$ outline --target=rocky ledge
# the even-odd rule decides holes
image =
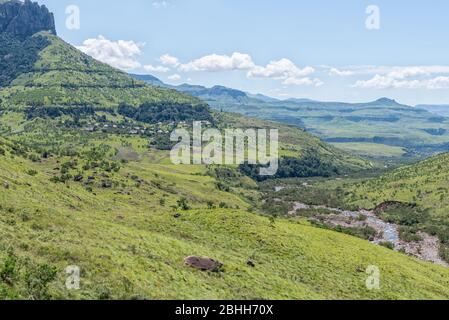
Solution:
[[[0,0],[0,32],[5,32],[23,39],[41,31],[49,31],[54,34],[56,33],[54,18],[53,14],[43,4],[42,6],[35,2],[28,0],[23,1],[15,0],[8,1]]]

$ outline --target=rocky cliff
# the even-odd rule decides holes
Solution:
[[[41,6],[37,3],[26,0],[23,2],[18,0],[4,1],[0,0],[0,32],[5,32],[23,39],[36,33],[42,31],[49,31],[56,35],[54,17],[44,5]]]

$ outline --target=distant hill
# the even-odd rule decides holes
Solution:
[[[41,31],[24,39],[7,32],[0,33],[0,54],[8,58],[0,60],[0,77],[2,81],[0,91],[0,111],[10,111],[31,120],[42,118],[58,119],[62,115],[81,117],[86,116],[102,119],[107,115],[100,116],[97,112],[104,112],[110,117],[126,117],[125,122],[132,120],[152,124],[163,122],[173,123],[182,121],[207,120],[222,128],[230,124],[210,111],[207,102],[211,100],[233,103],[246,103],[257,99],[249,97],[245,92],[220,86],[210,88],[186,85],[181,86],[183,92],[165,84],[155,77],[147,75],[130,75],[98,61],[76,49],[51,32]],[[315,156],[314,160],[327,165],[325,171],[320,168],[314,171],[314,175],[337,173],[366,169],[372,167],[369,162],[341,151],[300,130],[284,127],[287,132],[280,144],[289,156],[298,159],[306,156],[306,152]],[[26,3],[17,5],[14,1],[14,5],[37,8],[38,12],[31,12],[30,20],[39,19],[48,12],[47,8]],[[238,128],[251,120],[242,118],[235,124]],[[272,123],[259,123],[258,127],[273,126]],[[168,133],[163,141],[169,141]],[[291,145],[291,141],[296,141],[296,145]]]
[[[449,117],[449,105],[417,105],[416,108],[423,109],[428,111],[434,114],[445,117]]]
[[[180,91],[187,92],[207,102],[214,109],[239,113],[247,116],[282,122],[303,128],[328,142],[348,151],[364,156],[368,155],[377,160],[388,161],[400,161],[426,157],[436,153],[449,151],[449,119],[445,118],[446,110],[443,106],[436,107],[422,106],[414,107],[402,104],[389,98],[382,98],[374,101],[362,103],[324,102],[307,99],[296,99],[280,100],[260,95],[249,94],[238,90],[220,87],[207,88],[199,86],[183,85],[179,86],[167,86]],[[381,152],[377,152],[382,145],[386,147]],[[158,84],[163,87],[167,84]]]
[[[25,38],[6,32],[1,33],[0,54],[0,180],[0,300],[95,299],[101,300],[214,299],[293,299],[444,299],[449,297],[449,269],[426,263],[348,235],[315,227],[311,222],[297,219],[277,218],[264,211],[261,192],[257,183],[236,166],[194,165],[175,165],[170,160],[170,132],[183,124],[180,119],[191,120],[203,115],[209,117],[217,128],[278,128],[279,132],[282,176],[343,174],[373,167],[369,162],[347,153],[296,127],[224,112],[212,112],[203,100],[160,85],[152,76],[137,79],[97,61],[70,46],[50,31],[41,30],[36,34]],[[184,86],[188,90],[223,101],[276,103],[270,98],[250,95],[223,87],[205,88]],[[223,265],[207,272],[185,265],[186,257],[210,257]],[[382,271],[382,280],[380,290],[366,290],[367,268],[374,264]],[[67,266],[79,266],[81,278],[80,290],[67,290]]]
[[[173,89],[187,93],[211,104],[212,107],[216,107],[218,110],[218,106],[231,104],[244,105],[255,103],[262,103],[279,102],[279,100],[259,94],[252,94],[239,90],[217,85],[210,88],[204,86],[187,84],[183,84],[175,86],[164,83],[159,79],[151,75],[141,75],[131,74],[132,77],[139,80],[145,81],[150,84],[161,87]]]

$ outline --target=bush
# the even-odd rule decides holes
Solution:
[[[382,212],[381,216],[385,221],[405,226],[414,226],[426,222],[429,218],[429,213],[426,211],[414,205],[408,204],[394,204]]]
[[[197,105],[193,105],[182,103],[174,103],[163,102],[159,103],[145,103],[136,108],[132,106],[124,104],[120,105],[118,109],[119,114],[138,121],[153,124],[160,122],[169,122],[192,121],[199,121],[201,120],[213,122],[209,107],[205,104]]]
[[[17,258],[12,251],[9,251],[6,259],[0,271],[0,278],[1,280],[9,285],[12,285],[15,278],[17,274]]]
[[[244,174],[258,181],[263,181],[269,179],[299,178],[312,177],[329,177],[339,173],[337,168],[333,165],[324,161],[312,152],[308,152],[301,158],[284,157],[279,160],[279,168],[276,174],[272,176],[262,176],[258,173],[262,165],[251,165],[246,163],[239,166],[239,170]]]
[[[440,245],[439,252],[440,257],[445,261],[449,263],[449,246],[445,245]]]
[[[413,228],[409,227],[400,227],[399,229],[399,233],[400,239],[406,242],[418,242],[422,240],[422,237],[417,234],[417,230]]]
[[[380,242],[379,245],[387,248],[391,250],[394,250],[394,244],[390,242],[386,241],[388,242]]]
[[[51,298],[48,292],[48,285],[56,279],[57,271],[55,267],[52,267],[45,264],[34,268],[26,272],[25,278],[26,288],[28,294],[32,300],[47,300]]]
[[[30,171],[29,169],[26,173],[31,176],[34,176],[38,174],[39,173],[35,170],[30,169]]]
[[[187,199],[184,197],[180,199],[177,202],[178,208],[180,208],[180,209],[185,211],[190,210],[190,207],[189,207]]]

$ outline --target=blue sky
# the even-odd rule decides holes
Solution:
[[[210,86],[218,84],[281,98],[290,97],[345,101],[365,101],[387,96],[408,104],[431,103],[449,103],[449,43],[447,39],[449,27],[449,0],[422,1],[388,0],[356,1],[308,0],[244,0],[135,0],[121,1],[99,0],[39,0],[55,13],[58,33],[65,40],[89,54],[114,66],[131,72],[152,74],[171,84],[189,83]],[[70,4],[79,7],[80,28],[68,29],[66,9]],[[369,5],[375,5],[379,12],[379,29],[368,30],[366,20],[377,22],[375,11],[366,12]]]

